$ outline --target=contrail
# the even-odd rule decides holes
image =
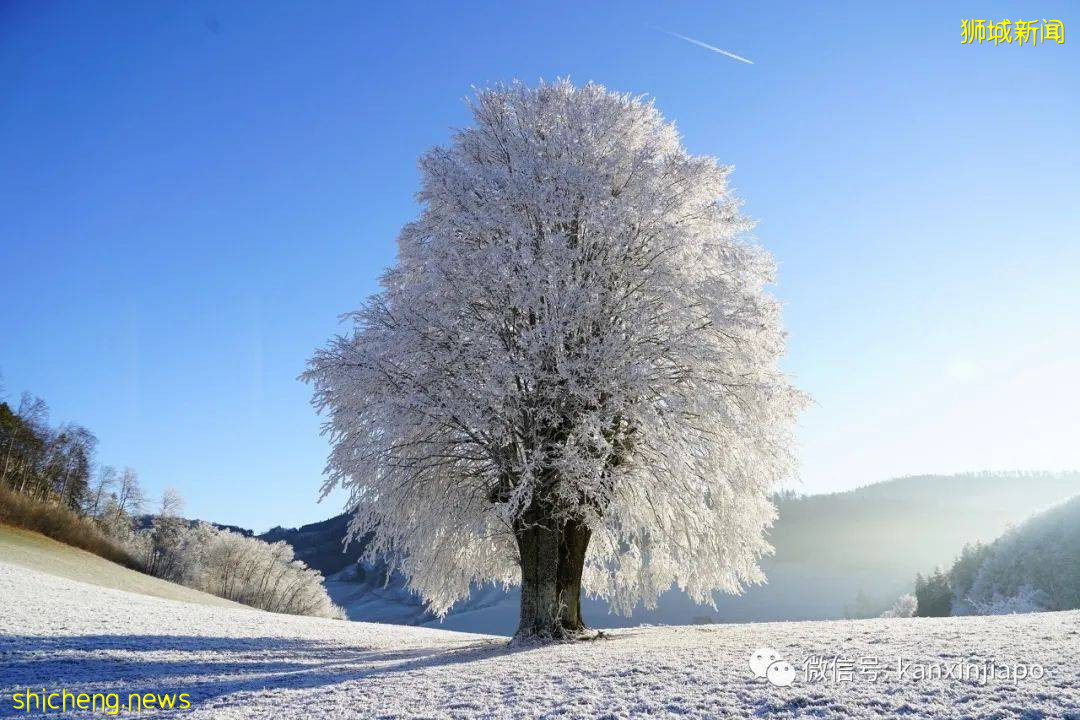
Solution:
[[[716,52],[736,60],[749,64],[755,64],[750,60],[730,52],[714,46],[686,36],[661,28],[655,28],[665,33],[712,51]]]

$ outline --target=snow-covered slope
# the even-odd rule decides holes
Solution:
[[[116,692],[124,700],[132,692],[189,693],[193,718],[438,718],[825,717],[1080,718],[1080,612],[995,617],[719,625],[618,630],[595,642],[541,647],[510,647],[500,638],[419,628],[268,614],[257,610],[188,604],[99,587],[0,562],[0,716],[15,715],[12,694],[25,688],[75,692]],[[840,674],[796,678],[789,688],[752,676],[747,659],[760,646],[771,647],[801,671],[804,657],[840,658]],[[1040,664],[1043,676],[1016,681],[912,677],[911,665],[942,668],[966,660]],[[861,672],[849,680],[844,677],[848,660],[862,670],[867,658],[878,661],[884,674],[875,681]],[[908,663],[905,677],[897,678],[900,663]]]
[[[0,524],[0,561],[100,586],[186,602],[228,607],[242,607],[237,603],[129,569],[89,552],[64,544],[35,532]],[[0,595],[0,613],[6,603]]]

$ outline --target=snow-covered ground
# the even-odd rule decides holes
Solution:
[[[94,692],[187,692],[192,702],[191,716],[210,718],[440,718],[605,717],[835,717],[1080,718],[1080,612],[981,618],[847,621],[637,628],[613,631],[607,639],[571,645],[508,647],[504,638],[409,627],[275,615],[254,610],[196,605],[96,586],[0,562],[0,716],[15,715],[13,693],[24,688]],[[914,677],[914,667],[947,669],[959,660],[977,660],[1011,666],[1015,663],[1039,663],[1044,675],[1017,681]],[[759,645],[774,648],[798,673],[790,687],[780,687],[751,674],[747,658]],[[886,672],[874,681],[867,670],[872,659]],[[807,666],[814,678],[803,677],[803,659],[822,655]],[[898,663],[906,664],[905,678],[897,679]]]

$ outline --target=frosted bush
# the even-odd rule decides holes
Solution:
[[[880,617],[889,618],[909,618],[914,616],[917,608],[917,601],[915,596],[909,593],[900,596],[891,608],[883,613]]]

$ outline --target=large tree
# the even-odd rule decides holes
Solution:
[[[647,101],[589,86],[558,82],[530,88],[518,84],[480,91],[470,103],[475,123],[421,157],[420,217],[400,231],[398,260],[382,277],[382,290],[350,315],[355,327],[316,353],[304,378],[314,383],[316,407],[327,414],[332,447],[323,495],[339,485],[350,489],[351,536],[371,535],[368,555],[389,557],[434,612],[443,614],[477,582],[522,583],[519,636],[566,637],[582,633],[581,587],[628,614],[640,600],[650,606],[673,582],[698,601],[711,602],[714,591],[735,592],[763,578],[756,561],[770,549],[763,535],[776,513],[767,493],[793,467],[791,430],[802,398],[777,367],[785,345],[778,302],[764,291],[775,271],[769,254],[741,238],[748,226],[726,181],[731,169],[684,151],[675,128]]]

